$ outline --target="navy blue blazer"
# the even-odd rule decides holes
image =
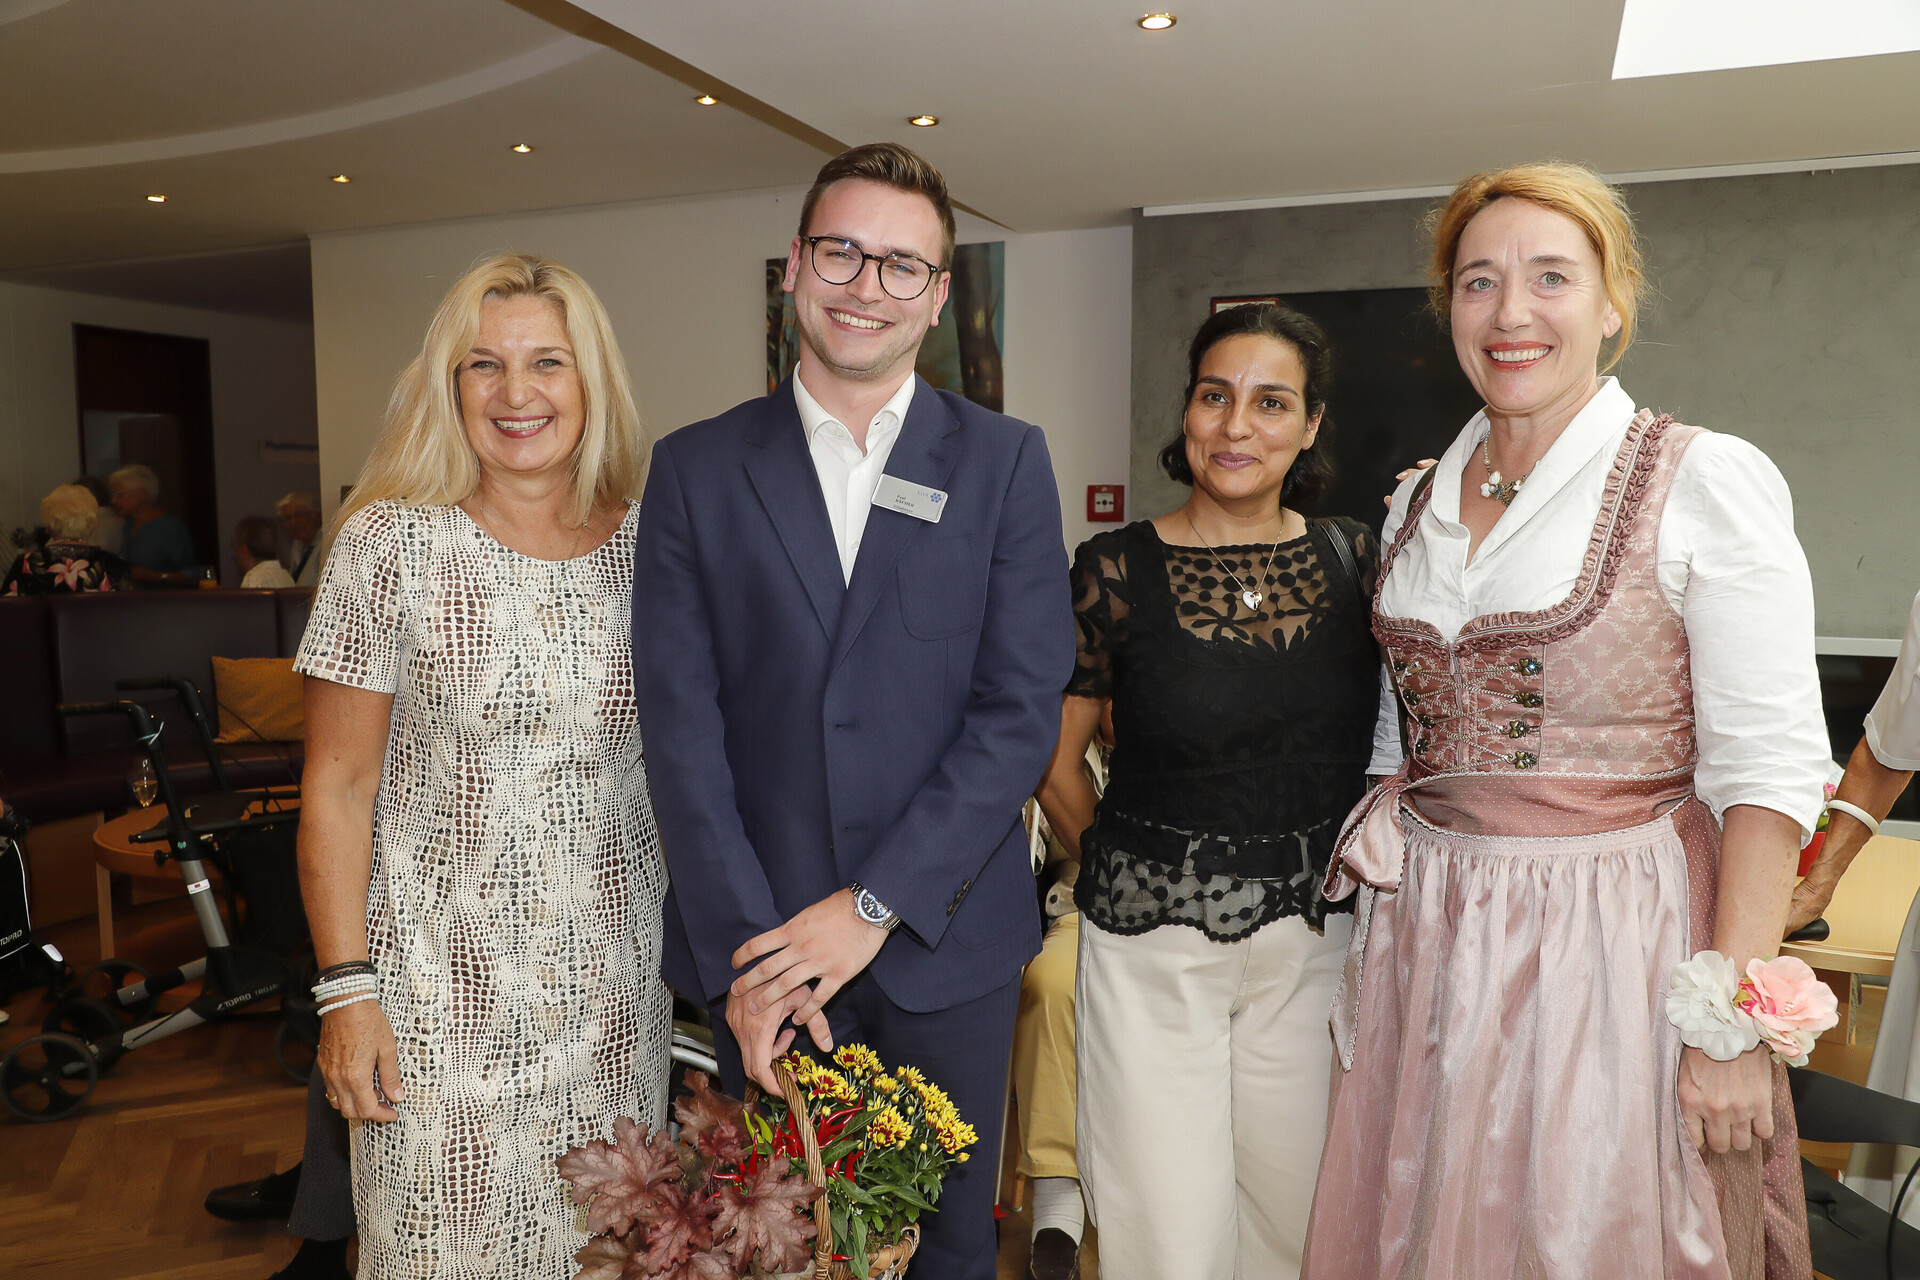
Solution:
[[[1059,732],[1061,696],[1074,663],[1075,637],[1057,491],[1042,431],[920,382],[885,472],[949,494],[938,525],[878,506],[871,510],[850,582],[846,582],[791,385],[665,437],[656,446],[639,518],[633,611],[635,681],[647,772],[671,881],[665,906],[665,978],[682,993],[716,1001],[733,981],[732,951],[856,880],[903,918],[870,967],[887,997],[910,1012],[945,1009],[1004,986],[1039,949],[1040,924],[1020,809],[1041,779]]]

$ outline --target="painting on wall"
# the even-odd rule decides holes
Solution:
[[[1417,288],[1376,289],[1213,298],[1210,312],[1258,301],[1279,301],[1316,320],[1327,334],[1334,353],[1332,389],[1327,408],[1328,435],[1335,452],[1337,481],[1312,514],[1351,516],[1379,530],[1386,512],[1381,498],[1393,490],[1395,473],[1422,457],[1438,457],[1483,404],[1458,365],[1451,343],[1427,305],[1427,291]]]
[[[936,388],[955,392],[995,412],[1004,412],[1004,241],[955,246],[949,294],[934,327],[929,330],[918,354],[917,372]],[[767,338],[767,385],[770,393],[789,375],[798,362],[800,341],[791,295],[782,290],[786,258],[766,260]]]

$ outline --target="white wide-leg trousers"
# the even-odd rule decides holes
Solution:
[[[1322,936],[1294,917],[1274,921],[1240,942],[1219,943],[1184,925],[1166,925],[1141,935],[1121,937],[1083,920],[1077,979],[1078,1099],[1076,1129],[1079,1169],[1098,1236],[1102,1280],[1295,1280],[1325,1131],[1333,1048],[1327,1020],[1352,928],[1351,915],[1330,916]]]

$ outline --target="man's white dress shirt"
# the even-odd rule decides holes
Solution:
[[[1689,643],[1699,757],[1694,787],[1718,818],[1735,803],[1771,808],[1800,822],[1809,837],[1821,808],[1830,755],[1814,654],[1814,610],[1810,572],[1793,529],[1791,496],[1781,473],[1761,451],[1736,436],[1710,432],[1696,437],[1685,452],[1664,508],[1657,550],[1658,577],[1665,598],[1681,615]],[[1427,620],[1450,640],[1472,619],[1497,612],[1544,610],[1565,599],[1579,576],[1613,463],[1637,408],[1633,399],[1610,376],[1537,464],[1511,506],[1467,561],[1470,534],[1459,520],[1461,485],[1485,480],[1480,446],[1489,429],[1484,412],[1473,417],[1439,463],[1420,528],[1395,562],[1380,594],[1385,614]],[[1379,732],[1370,773],[1391,773],[1400,765],[1397,733]],[[1397,490],[1382,534],[1390,546],[1404,520],[1415,476]],[[1393,698],[1390,682],[1383,681],[1383,702]]]
[[[846,582],[850,581],[877,487],[910,406],[918,379],[912,374],[868,423],[864,455],[849,429],[819,405],[806,389],[796,371],[793,382],[795,400],[826,505]]]

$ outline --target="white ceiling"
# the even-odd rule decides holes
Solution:
[[[1617,173],[1920,151],[1920,53],[1611,82],[1622,0],[1568,0],[1528,6],[1482,0],[1171,0],[1180,23],[1161,35],[1138,30],[1138,0],[734,0],[329,0],[326,5],[255,0],[0,0],[0,277],[148,296],[192,275],[182,255],[209,254],[207,270],[293,269],[288,250],[256,260],[229,250],[295,244],[318,232],[804,182],[840,143],[897,137],[940,164],[958,200],[1020,232],[1124,222],[1134,207],[1444,185],[1476,167],[1557,154]],[[925,110],[942,118],[936,129],[912,129],[904,118]],[[691,102],[702,87],[722,96],[719,108]]]

